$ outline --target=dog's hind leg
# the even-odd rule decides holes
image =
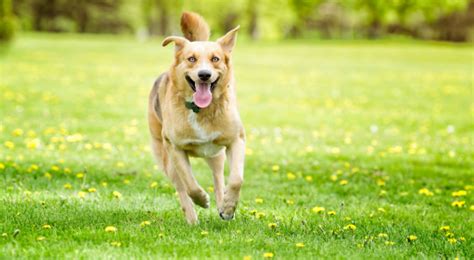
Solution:
[[[213,174],[214,184],[214,191],[216,200],[217,208],[218,210],[222,208],[223,204],[224,194],[225,183],[224,182],[224,171],[225,157],[225,153],[226,152],[222,151],[216,156],[211,158],[206,158],[207,163],[211,169]]]

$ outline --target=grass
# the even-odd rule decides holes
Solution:
[[[266,252],[277,258],[454,258],[473,259],[474,167],[473,138],[473,88],[472,46],[410,42],[306,42],[257,43],[239,42],[234,58],[241,115],[246,127],[248,142],[244,188],[236,219],[229,222],[220,221],[213,199],[209,210],[198,209],[200,225],[187,226],[170,182],[155,169],[149,147],[146,119],[146,97],[154,79],[171,64],[173,48],[161,48],[158,40],[140,44],[131,39],[106,36],[27,34],[21,36],[0,59],[0,257],[115,258],[189,257],[196,258],[263,258]],[[196,158],[193,163],[198,181],[207,189],[212,190],[212,176],[202,161]],[[115,227],[117,232],[105,232],[107,226]],[[449,231],[439,229],[449,225]]]

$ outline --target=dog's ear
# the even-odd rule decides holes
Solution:
[[[221,46],[224,50],[225,51],[230,53],[235,45],[236,40],[237,36],[237,31],[239,30],[240,26],[240,25],[236,27],[228,32],[223,36],[217,40],[217,43],[221,45]]]
[[[168,37],[167,37],[163,40],[162,45],[163,47],[168,45],[169,43],[174,42],[175,44],[175,50],[178,51],[182,49],[185,45],[189,43],[189,42],[186,38],[178,36],[170,36]]]

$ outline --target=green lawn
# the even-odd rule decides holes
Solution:
[[[173,188],[163,174],[155,169],[149,146],[146,113],[147,94],[156,76],[168,68],[173,58],[173,47],[162,48],[158,40],[142,44],[124,37],[32,34],[21,35],[8,51],[2,50],[0,59],[0,258],[23,257],[111,258],[200,257],[241,259],[248,256],[258,260],[272,253],[274,258],[447,258],[473,259],[474,220],[473,79],[473,46],[403,41],[344,42],[339,41],[263,43],[239,42],[234,55],[241,115],[247,131],[247,160],[242,198],[235,220],[227,222],[220,220],[213,199],[209,210],[198,209],[200,224],[192,227],[186,224]],[[211,173],[201,159],[194,159],[193,164],[197,177],[204,188],[212,190]],[[105,232],[108,226],[116,227],[116,232]],[[443,226],[449,226],[449,230],[439,230]]]

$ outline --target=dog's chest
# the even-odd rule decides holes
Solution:
[[[180,138],[178,143],[183,149],[187,151],[191,154],[195,156],[204,157],[212,157],[218,154],[224,147],[213,142],[222,135],[220,131],[210,131],[205,128],[198,122],[197,118],[197,114],[193,113],[189,113],[188,120],[189,125],[191,129],[191,133],[185,138]]]

